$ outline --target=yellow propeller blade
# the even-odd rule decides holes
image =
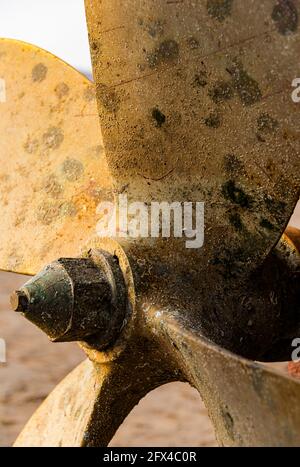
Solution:
[[[174,251],[179,251],[177,265],[190,263],[193,268],[204,267],[198,272],[208,279],[204,287],[216,280],[216,272],[225,277],[237,277],[254,270],[261,264],[283,233],[299,196],[300,151],[298,122],[299,106],[292,99],[294,81],[299,75],[298,57],[300,50],[298,15],[298,2],[272,2],[265,0],[258,3],[254,0],[180,2],[140,1],[85,0],[100,117],[107,159],[117,185],[125,188],[130,197],[144,202],[157,201],[205,201],[205,244],[201,250],[187,252],[185,246],[180,252],[180,241],[174,246],[162,249],[162,255],[170,254],[165,262],[175,261]]]
[[[96,207],[101,200],[111,197],[111,183],[104,155],[95,99],[94,85],[85,77],[68,65],[51,54],[32,45],[12,40],[0,39],[0,211],[1,215],[0,234],[0,269],[34,275],[43,265],[60,256],[73,256],[79,253],[82,247],[95,233],[96,220]]]

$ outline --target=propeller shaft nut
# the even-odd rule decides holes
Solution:
[[[21,312],[28,320],[32,322],[45,332],[52,341],[57,342],[80,341],[93,342],[98,349],[104,349],[112,344],[121,330],[125,316],[126,309],[125,288],[122,274],[119,268],[117,259],[106,253],[97,250],[96,258],[101,259],[100,267],[90,258],[64,258],[56,261],[47,266],[36,276],[29,281],[19,290],[14,292],[11,297],[11,304],[14,311]],[[118,291],[118,297],[115,296]]]

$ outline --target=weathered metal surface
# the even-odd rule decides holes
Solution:
[[[300,446],[300,382],[258,363],[248,361],[231,354],[207,341],[185,322],[178,317],[169,317],[165,319],[154,319],[160,339],[165,343],[172,352],[187,379],[197,388],[209,411],[210,417],[215,427],[218,441],[222,446],[240,446],[249,447],[253,446],[290,447]]]
[[[197,387],[209,409],[220,443],[227,446],[278,445],[300,445],[299,383],[221,349],[217,344],[247,358],[266,360],[290,358],[292,339],[299,334],[300,258],[292,235],[281,237],[298,198],[299,184],[299,137],[295,107],[291,98],[291,84],[298,72],[296,57],[299,53],[298,1],[247,1],[224,2],[219,0],[174,2],[123,0],[86,0],[86,5],[99,111],[106,155],[115,187],[97,172],[104,158],[89,166],[99,178],[92,187],[101,189],[100,201],[109,194],[126,193],[133,201],[204,201],[206,205],[206,236],[204,248],[194,251],[186,249],[183,241],[178,239],[159,240],[92,240],[87,229],[88,213],[75,217],[77,224],[65,220],[61,246],[57,241],[57,219],[51,223],[51,235],[55,236],[50,254],[76,256],[83,244],[102,248],[119,260],[133,313],[127,314],[122,334],[116,344],[104,352],[98,352],[96,342],[83,347],[95,366],[85,363],[52,394],[29,423],[16,445],[92,446],[107,444],[126,415],[142,396],[158,385],[174,380],[186,380]],[[51,147],[55,134],[41,133],[37,125],[38,163],[50,154],[64,166],[66,147]],[[45,87],[48,74],[36,61],[36,55],[45,53],[35,49],[34,63],[23,79]],[[32,272],[41,257],[33,259],[31,250],[27,260]],[[74,147],[84,149],[90,138],[77,142]],[[41,234],[41,216],[33,226]],[[6,265],[13,257],[11,250],[6,257]],[[57,69],[63,65],[51,57]],[[33,54],[28,46],[21,53]],[[68,123],[73,113],[65,113]],[[74,130],[70,123],[70,139]],[[7,176],[13,168],[7,166]],[[33,254],[42,255],[39,248]],[[46,95],[46,88],[38,96]]]
[[[186,310],[163,309],[159,306],[158,297],[145,297],[141,283],[135,281],[136,290],[130,289],[131,302],[135,303],[134,312],[129,316],[122,337],[124,343],[100,353],[95,346],[82,345],[93,363],[94,369],[87,363],[66,379],[49,397],[29,422],[16,442],[16,446],[100,446],[108,444],[120,424],[133,407],[147,392],[164,383],[176,380],[188,381],[198,389],[209,410],[220,444],[234,446],[267,446],[296,445],[300,443],[300,412],[294,408],[300,396],[300,383],[275,373],[261,365],[240,358],[208,342],[201,333],[201,324]],[[270,281],[278,279],[277,261],[282,261],[286,267],[282,271],[282,282],[287,283],[298,268],[299,258],[291,244],[284,238],[273,253],[270,265],[266,265],[268,272],[268,280],[261,289]],[[292,347],[282,345],[281,340],[297,335],[299,322],[291,319],[277,330],[279,345],[278,355],[282,352],[286,358]],[[102,246],[118,257],[127,283],[132,282],[130,267],[122,256],[124,252],[114,243],[106,240]],[[249,294],[252,303],[259,304],[259,293],[256,298]],[[292,294],[287,294],[288,303],[291,307]]]
[[[179,371],[163,358],[153,344],[140,337],[131,343],[127,351],[114,362],[96,364],[86,361],[70,374],[50,395],[28,423],[15,443],[16,447],[25,447],[29,446],[38,447],[85,447],[106,446],[109,442],[124,419],[138,402],[150,391],[163,384],[180,379]]]
[[[279,239],[292,213],[299,194],[299,148],[298,109],[291,99],[292,82],[299,73],[297,59],[300,49],[298,21],[298,0],[286,2],[245,0],[226,1],[206,0],[177,2],[136,0],[85,0],[101,125],[108,163],[118,190],[131,198],[145,202],[156,201],[204,201],[206,205],[206,232],[204,248],[196,251],[187,250],[178,239],[159,248],[160,259],[180,269],[188,264],[207,280],[200,282],[199,287],[207,288],[207,283],[216,283],[219,276],[241,276],[253,271],[265,258]],[[152,247],[145,241],[145,250]],[[143,243],[138,239],[139,249]]]
[[[1,224],[0,229],[0,269],[30,274],[36,273],[46,264],[60,257],[73,257],[78,255],[86,241],[94,235],[97,221],[96,208],[102,198],[106,201],[112,197],[110,177],[105,161],[94,93],[94,85],[81,74],[54,56],[36,47],[17,41],[0,39],[0,78],[5,81],[5,95],[0,103],[0,191]]]
[[[193,317],[204,335],[225,348],[249,358],[261,358],[277,339],[283,322],[290,312],[283,303],[286,291],[278,290],[278,283],[269,281],[257,269],[267,260],[266,272],[270,269],[269,254],[283,233],[299,195],[299,135],[297,123],[297,107],[292,100],[292,82],[298,73],[297,57],[300,47],[298,23],[290,25],[283,8],[284,33],[273,0],[263,2],[235,0],[223,18],[223,2],[192,1],[174,2],[122,0],[85,0],[99,111],[106,156],[117,193],[127,194],[130,200],[148,203],[152,201],[205,202],[205,240],[202,249],[186,249],[185,239],[119,239],[132,262],[137,281],[143,276],[142,296],[146,304],[156,300],[164,309],[177,309]],[[281,268],[277,261],[276,269],[279,275]],[[293,306],[293,315],[299,311]],[[296,0],[293,9],[299,8]],[[249,322],[255,323],[249,330]]]
[[[19,290],[12,294],[12,306],[15,302],[15,311],[22,312],[26,318],[45,332],[52,341],[59,342],[84,341],[93,345],[101,351],[114,343],[122,328],[126,313],[127,295],[121,270],[118,274],[118,263],[116,259],[103,252],[99,251],[97,257],[101,258],[107,269],[98,267],[91,258],[66,258],[58,260],[45,267],[40,273],[29,281]],[[109,260],[112,265],[114,274],[110,266]]]

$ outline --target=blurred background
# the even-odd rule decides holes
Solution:
[[[0,37],[12,38],[31,43],[47,50],[58,56],[91,78],[92,72],[88,41],[87,29],[85,19],[84,0],[0,0],[1,9],[0,20]]]
[[[23,284],[27,278],[6,273],[0,273],[0,337],[6,340],[7,348],[7,364],[0,364],[0,446],[11,445],[29,417],[60,380],[81,361],[86,357],[75,344],[51,344],[44,335],[24,319],[9,310],[9,296],[11,291]],[[163,387],[148,395],[129,416],[112,441],[111,446],[212,446],[216,445],[213,429],[206,412],[197,392],[188,385],[175,383]],[[91,67],[83,0],[1,0],[0,29],[0,37],[14,38],[35,44],[55,54],[91,78]],[[299,209],[291,221],[293,225],[300,227]]]

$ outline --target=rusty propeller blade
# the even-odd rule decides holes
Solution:
[[[96,218],[96,207],[100,201],[112,197],[110,178],[104,155],[101,133],[98,121],[93,83],[65,63],[49,53],[34,46],[13,40],[0,39],[0,96],[0,209],[1,215],[0,238],[0,269],[28,274],[37,273],[43,265],[62,256],[78,256],[82,246],[95,234]]]
[[[178,372],[164,362],[161,353],[154,349],[153,345],[146,345],[143,339],[139,337],[135,344],[133,342],[123,355],[111,361],[103,362],[92,362],[87,360],[80,365],[61,382],[48,397],[29,421],[16,441],[15,446],[20,447],[92,447],[105,446],[109,443],[119,426],[134,407],[148,392],[163,384],[177,379]]]
[[[166,316],[162,314],[158,319],[154,317],[154,325],[159,332],[161,343],[168,346],[171,352],[176,349],[176,360],[189,382],[197,388],[209,412],[210,417],[214,425],[219,444],[224,446],[247,447],[256,446],[287,447],[300,446],[300,382],[262,364],[243,359],[215,345],[204,338],[185,322],[177,317]]]
[[[292,100],[292,83],[299,73],[298,60],[300,49],[298,18],[299,1],[282,2],[249,0],[223,1],[209,0],[174,2],[138,0],[85,0],[99,111],[106,155],[116,186],[136,201],[205,201],[205,245],[200,251],[187,250],[179,240],[161,250],[160,256],[175,267],[188,263],[206,277],[205,286],[216,279],[216,274],[240,276],[254,270],[265,259],[284,231],[299,196],[300,148],[297,105]]]

